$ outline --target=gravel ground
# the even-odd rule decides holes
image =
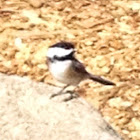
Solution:
[[[129,140],[140,140],[140,76],[139,72],[140,63],[140,59],[139,55],[140,51],[140,2],[132,0],[103,0],[99,1],[89,0],[76,0],[74,1],[70,0],[66,1],[64,0],[58,1],[32,0],[26,1],[14,0],[8,1],[4,0],[0,2],[0,51],[0,72],[8,74],[16,74],[22,76],[27,76],[36,81],[41,81],[45,83],[55,83],[48,71],[46,64],[46,54],[48,46],[53,44],[61,40],[71,41],[75,44],[78,51],[76,56],[87,66],[87,70],[95,74],[104,76],[113,81],[118,85],[115,87],[107,87],[88,81],[81,83],[81,87],[79,90],[79,94],[83,97],[97,109],[101,112],[105,119],[121,134]]]

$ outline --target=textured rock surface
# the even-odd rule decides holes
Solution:
[[[48,140],[46,139],[53,140],[96,140],[121,140],[114,130],[104,121],[100,114],[87,103],[84,99],[80,98],[74,99],[67,102],[63,102],[61,98],[65,98],[65,95],[59,96],[49,100],[49,98],[52,93],[56,92],[60,89],[58,88],[51,87],[43,83],[37,83],[32,81],[27,78],[23,78],[16,76],[8,76],[0,73],[0,139],[3,140]]]

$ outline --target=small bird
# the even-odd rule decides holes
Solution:
[[[78,86],[81,81],[88,79],[90,79],[96,82],[98,82],[104,85],[114,85],[116,84],[99,76],[91,74],[86,70],[84,65],[75,57],[75,49],[73,44],[69,42],[62,41],[53,45],[48,48],[47,57],[47,62],[49,70],[53,77],[58,81],[67,85],[58,93],[52,95],[51,98],[58,95],[62,94],[64,89],[65,89],[69,86],[72,85],[76,87]]]

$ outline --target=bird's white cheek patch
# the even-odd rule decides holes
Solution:
[[[47,53],[47,57],[53,58],[55,55],[59,57],[61,57],[69,54],[75,50],[73,49],[68,49],[60,48],[54,47],[56,48],[49,48]]]

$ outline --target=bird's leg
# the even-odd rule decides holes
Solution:
[[[79,97],[80,96],[76,93],[75,92],[76,89],[79,88],[79,85],[77,86],[72,90],[69,90],[65,92],[70,93],[70,97],[63,100],[63,101],[67,102],[66,101],[72,100],[71,99]]]
[[[50,99],[56,96],[64,94],[63,91],[70,85],[67,85],[63,87],[58,93],[51,95]]]

